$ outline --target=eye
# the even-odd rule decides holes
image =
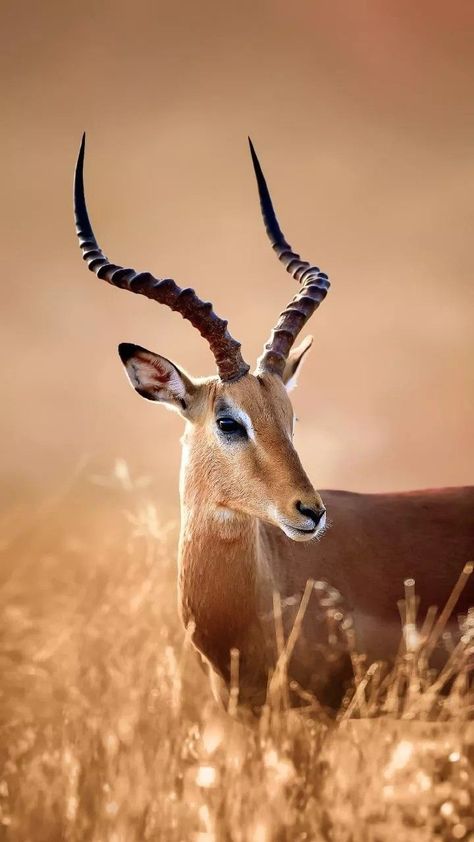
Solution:
[[[246,429],[241,423],[237,422],[234,418],[230,417],[222,417],[217,419],[216,423],[220,431],[228,435],[247,437]]]

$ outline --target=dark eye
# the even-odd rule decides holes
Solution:
[[[221,432],[232,435],[247,436],[246,431],[244,426],[231,417],[222,417],[217,419],[217,425]]]

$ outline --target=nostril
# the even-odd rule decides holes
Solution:
[[[320,521],[326,511],[324,507],[318,510],[317,510],[304,506],[301,501],[298,500],[295,505],[297,510],[304,516],[310,518],[317,525]]]

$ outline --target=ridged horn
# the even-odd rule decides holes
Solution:
[[[266,230],[273,249],[287,270],[301,285],[301,290],[290,302],[279,318],[264,349],[263,353],[257,362],[257,371],[270,371],[282,376],[289,352],[301,330],[325,297],[330,285],[328,276],[310,263],[301,259],[300,255],[293,251],[282,233],[274,210],[267,184],[254,148],[249,137],[249,145],[258,188],[262,215]]]
[[[124,267],[111,263],[100,248],[93,232],[89,218],[84,195],[83,169],[85,149],[85,133],[82,139],[75,172],[74,187],[74,208],[77,234],[83,257],[89,268],[100,278],[117,287],[141,294],[178,312],[194,326],[208,343],[215,358],[220,379],[224,381],[238,380],[249,371],[249,367],[242,358],[240,350],[241,344],[231,337],[227,329],[227,321],[220,318],[214,313],[212,304],[201,300],[191,288],[182,289],[171,279],[158,279],[148,272],[137,273],[134,269]]]

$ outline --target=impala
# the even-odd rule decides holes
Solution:
[[[415,577],[421,596],[420,611],[433,604],[444,604],[464,565],[474,555],[474,487],[373,494],[331,490],[317,493],[305,472],[292,442],[294,415],[288,394],[312,342],[310,337],[294,348],[296,338],[328,292],[329,277],[295,253],[285,239],[277,221],[263,173],[251,142],[250,147],[264,222],[274,252],[301,288],[280,316],[253,374],[241,354],[241,345],[228,332],[226,323],[191,288],[181,289],[172,279],[162,279],[108,262],[94,235],[85,204],[83,177],[85,141],[83,137],[75,174],[75,206],[76,228],[84,260],[96,275],[110,284],[143,295],[174,310],[194,325],[209,344],[217,365],[217,376],[197,379],[166,358],[133,343],[120,344],[119,353],[133,388],[146,400],[164,403],[178,412],[185,422],[180,482],[181,526],[179,545],[179,602],[182,619],[208,668],[215,693],[226,700],[238,669],[239,704],[254,711],[264,703],[269,679],[304,594],[305,610],[297,640],[292,641],[287,668],[292,687],[313,695],[321,704],[336,707],[353,670],[343,628],[345,612],[350,612],[358,648],[371,660],[394,658],[401,630],[397,607],[405,577]],[[456,609],[465,613],[473,597],[466,587]]]

